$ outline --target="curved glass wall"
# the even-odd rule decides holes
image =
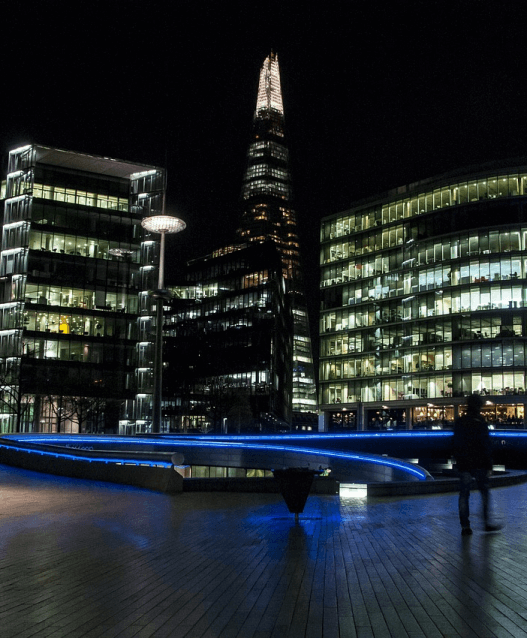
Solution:
[[[321,238],[323,242],[419,215],[452,206],[527,194],[527,174],[525,170],[512,173],[494,174],[465,181],[453,181],[439,187],[419,190],[404,198],[393,197],[393,201],[362,206],[357,209],[323,221]]]
[[[527,213],[527,173],[494,175],[409,193],[406,198],[393,197],[323,220],[321,237],[320,396],[330,429],[376,429],[390,427],[449,427],[463,405],[464,397],[476,391],[495,407],[493,420],[498,424],[523,422],[526,381],[527,291]],[[501,404],[518,406],[503,419]]]

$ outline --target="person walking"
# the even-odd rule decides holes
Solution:
[[[483,508],[484,528],[485,532],[496,532],[502,527],[491,523],[489,519],[489,478],[492,472],[492,447],[488,427],[486,422],[481,415],[482,401],[480,395],[472,394],[467,399],[467,410],[465,415],[457,419],[454,426],[453,443],[453,453],[460,476],[459,499],[459,515],[463,536],[471,535],[469,503],[471,484],[473,477],[481,494]]]

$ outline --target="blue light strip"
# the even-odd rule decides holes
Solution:
[[[260,451],[279,452],[317,456],[321,456],[348,461],[360,461],[401,470],[415,476],[420,480],[426,480],[427,475],[423,470],[408,463],[394,459],[372,455],[296,446],[292,445],[264,445],[263,441],[270,440],[280,440],[283,444],[283,437],[278,436],[246,437],[233,437],[226,440],[219,440],[213,437],[202,437],[198,440],[194,439],[179,439],[168,437],[156,438],[152,437],[136,438],[113,436],[98,436],[30,434],[16,435],[5,435],[6,439],[34,444],[59,445],[63,450],[70,445],[74,445],[71,452],[53,452],[45,450],[32,450],[22,447],[2,446],[6,448],[15,449],[30,453],[35,452],[39,454],[84,461],[98,461],[106,463],[122,463],[139,465],[171,467],[171,464],[163,461],[149,461],[145,459],[122,459],[98,457],[88,458],[75,454],[74,450],[80,447],[95,443],[128,445],[171,449],[185,447],[226,449],[230,448]],[[318,435],[318,440],[322,439],[324,435]],[[255,439],[263,443],[253,443]]]
[[[54,458],[62,458],[76,461],[93,462],[99,462],[107,464],[145,466],[171,468],[172,463],[163,461],[149,461],[146,459],[137,459],[109,457],[87,457],[79,456],[73,453],[54,452],[46,450],[38,450],[21,446],[3,445],[0,442],[0,448],[7,450],[15,450],[21,452]]]
[[[22,441],[41,442],[43,436],[50,442],[63,444],[66,439],[78,445],[80,439],[83,443],[96,442],[112,442],[121,443],[125,440],[127,444],[142,445],[151,441],[157,446],[169,445],[166,441],[174,442],[181,441],[209,441],[230,443],[234,442],[277,441],[282,442],[292,440],[322,441],[364,439],[402,439],[423,438],[427,439],[452,437],[452,431],[429,432],[415,431],[406,431],[404,432],[355,432],[344,434],[323,434],[261,435],[166,435],[154,439],[151,435],[130,437],[124,437],[108,435],[99,436],[95,435],[89,435],[85,437],[81,435],[21,434],[7,434],[3,437]],[[506,433],[510,435],[521,436],[521,433]],[[500,436],[495,430],[491,435]],[[527,432],[523,435],[527,436]]]
[[[301,439],[310,440],[338,440],[365,439],[404,438],[442,438],[452,436],[452,431],[435,431],[431,432],[415,431],[405,431],[403,432],[354,432],[343,434],[296,434],[264,435],[163,435],[163,438],[169,438],[175,440],[183,438],[214,440],[236,440],[240,441],[269,440],[297,440]]]

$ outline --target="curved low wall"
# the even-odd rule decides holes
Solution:
[[[398,459],[377,455],[302,445],[298,446],[299,439],[282,442],[274,439],[271,445],[264,437],[241,440],[184,437],[179,439],[168,437],[130,437],[79,435],[18,434],[3,436],[0,440],[0,462],[21,466],[30,469],[85,478],[113,479],[96,475],[100,471],[105,477],[113,474],[119,477],[131,472],[139,475],[149,469],[162,476],[162,470],[174,473],[170,459],[175,452],[183,454],[185,464],[270,469],[301,467],[312,469],[331,468],[331,475],[336,481],[368,483],[378,482],[431,480],[431,476],[423,468]],[[134,470],[126,469],[131,467],[142,468]]]

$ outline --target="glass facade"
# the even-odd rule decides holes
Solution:
[[[140,306],[141,292],[150,289],[150,277],[155,275],[155,250],[146,251],[141,219],[152,206],[151,190],[163,190],[164,174],[160,169],[34,145],[10,151],[5,195],[0,258],[0,375],[3,391],[0,401],[0,428],[1,432],[24,431],[46,432],[117,431],[124,399],[134,408],[134,396],[140,392],[135,371],[139,364],[137,343],[139,335],[138,314],[149,310]]]
[[[291,373],[293,320],[285,292],[280,255],[272,241],[226,248],[188,264],[184,284],[173,288],[173,294],[165,325],[166,334],[163,421],[163,431],[190,433],[222,433],[282,431],[291,429]]]
[[[400,189],[374,201],[362,202],[347,212],[323,219],[321,233],[320,401],[324,408],[327,429],[449,427],[463,405],[463,397],[475,392],[486,397],[488,420],[498,426],[523,424],[527,364],[525,353],[527,295],[524,290],[527,273],[527,167],[515,167],[431,180]]]

